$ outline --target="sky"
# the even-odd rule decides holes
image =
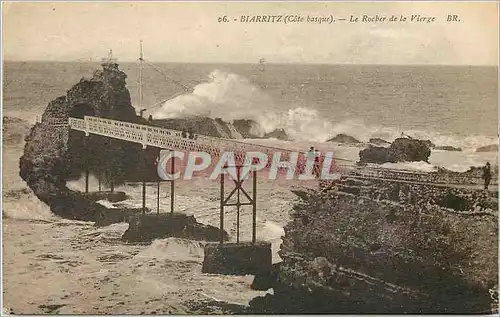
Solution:
[[[498,2],[379,2],[318,2],[314,3],[254,2],[211,2],[103,2],[99,3],[73,2],[3,3],[2,17],[3,53],[4,60],[99,61],[111,48],[118,61],[133,61],[139,57],[139,41],[143,41],[145,58],[157,62],[257,63],[261,57],[270,63],[374,64],[492,65],[498,65]],[[282,15],[298,15],[304,18],[303,23],[240,23],[241,15]],[[351,17],[365,16],[408,16],[408,22],[349,22]],[[307,23],[307,16],[331,16],[348,20],[329,24]],[[412,15],[435,18],[434,22],[409,22]],[[461,22],[447,22],[447,15],[458,15]],[[218,22],[218,17],[228,16],[230,23]]]

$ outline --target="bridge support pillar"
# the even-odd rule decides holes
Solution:
[[[144,167],[143,165],[142,182],[142,214],[144,215],[146,211],[146,169],[147,161],[146,154],[143,147],[143,161]]]
[[[170,207],[170,211],[173,216],[174,213],[174,206],[175,188],[175,182],[173,178],[170,182],[171,182],[171,196]],[[175,158],[173,155],[171,158],[171,165],[172,173],[174,172],[175,168]]]
[[[220,229],[222,233],[224,230],[224,210],[226,206],[236,206],[237,212],[236,231],[236,243],[240,243],[240,216],[241,206],[252,206],[252,243],[256,244],[256,212],[257,190],[257,172],[252,170],[252,176],[253,180],[252,185],[252,198],[250,196],[242,185],[245,179],[241,174],[241,169],[243,166],[239,165],[234,167],[236,168],[237,180],[233,179],[235,186],[226,198],[225,193],[225,187],[224,174],[220,174],[220,198],[221,202],[220,209]],[[229,201],[236,192],[236,202],[230,203]],[[241,202],[241,195],[245,196],[248,202]],[[224,242],[222,235],[220,238],[220,245]]]
[[[85,173],[85,193],[88,193],[89,191],[89,156],[87,150],[87,136],[85,136],[84,139],[84,155]]]

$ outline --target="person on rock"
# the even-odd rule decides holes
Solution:
[[[484,189],[487,190],[491,180],[491,167],[489,162],[487,162],[485,166],[483,168],[483,173],[482,177],[484,180]]]

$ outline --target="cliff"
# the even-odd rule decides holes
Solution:
[[[84,195],[70,191],[66,186],[66,181],[79,178],[84,170],[86,160],[88,161],[90,173],[96,175],[102,172],[105,182],[114,182],[118,183],[123,180],[124,171],[134,169],[144,158],[140,150],[140,145],[127,144],[118,140],[110,140],[96,135],[84,136],[83,132],[71,131],[64,126],[55,126],[46,123],[61,120],[66,120],[71,116],[81,118],[85,115],[94,115],[121,120],[136,121],[135,111],[130,102],[130,95],[125,86],[126,75],[118,69],[118,65],[114,64],[103,65],[103,69],[95,71],[93,77],[89,79],[83,79],[67,91],[66,95],[57,98],[49,103],[42,116],[42,122],[34,125],[27,136],[23,155],[20,159],[20,176],[34,192],[39,199],[49,205],[55,214],[68,218],[95,221],[106,209],[100,205],[88,199]]]
[[[251,307],[268,313],[428,313],[485,313],[491,310],[489,290],[498,284],[498,234],[497,193],[460,189],[450,189],[426,185],[406,185],[384,181],[361,181],[353,179],[345,179],[338,182],[322,183],[319,190],[296,191],[299,200],[291,213],[292,221],[286,226],[280,253],[282,260],[279,272],[279,283],[274,286],[274,294],[252,300]]]

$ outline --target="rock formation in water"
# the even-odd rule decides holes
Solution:
[[[382,146],[385,145],[389,145],[392,143],[390,142],[389,142],[380,138],[370,138],[369,141],[370,145],[371,144]]]
[[[264,135],[263,138],[274,138],[276,139],[288,141],[292,139],[289,137],[284,129],[277,129],[273,131]]]
[[[155,126],[183,131],[209,136],[230,139],[255,138],[274,138],[282,140],[291,140],[284,129],[276,129],[273,131],[265,134],[259,124],[252,120],[235,120],[233,123],[224,121],[220,118],[213,119],[206,117],[190,116],[192,117],[165,119],[155,119],[150,123]]]
[[[483,146],[476,149],[476,152],[498,152],[498,144],[490,144],[492,145]]]
[[[451,146],[436,146],[432,149],[438,150],[453,151],[462,151],[462,149],[460,148],[455,147]]]
[[[234,129],[230,129],[222,120],[217,120],[205,117],[199,117],[193,116],[193,117],[165,119],[154,119],[151,124],[155,126],[198,134],[223,138],[242,138],[241,134]]]
[[[353,137],[345,134],[339,134],[334,137],[326,141],[329,142],[335,142],[345,144],[357,144],[361,143],[360,141]]]
[[[359,152],[360,162],[363,163],[376,163],[381,164],[389,162],[423,161],[427,162],[431,153],[430,149],[431,145],[430,141],[425,141],[406,138],[397,138],[388,148],[382,147],[371,146]]]
[[[295,191],[300,201],[293,207],[292,220],[285,228],[285,234],[279,255],[283,260],[280,266],[278,280],[274,287],[274,294],[252,300],[250,307],[268,313],[440,313],[488,313],[491,309],[491,302],[488,290],[498,285],[498,200],[497,193],[460,189],[451,189],[428,185],[411,185],[392,182],[360,180],[346,178],[340,181],[322,183],[319,190]],[[472,211],[475,203],[483,206],[482,211]]]
[[[252,120],[247,120],[241,119],[239,120],[235,120],[233,121],[233,125],[239,132],[242,136],[244,138],[261,138],[264,134],[262,127],[256,122]]]
[[[102,176],[105,184],[112,187],[128,180],[158,179],[153,162],[160,149],[149,147],[145,150],[138,144],[91,134],[86,137],[82,131],[69,130],[66,126],[49,124],[59,120],[67,122],[68,117],[82,118],[86,115],[90,115],[131,122],[146,124],[145,120],[136,116],[125,81],[127,75],[118,69],[118,64],[103,64],[103,70],[97,70],[90,80],[83,79],[69,90],[65,96],[61,96],[50,102],[42,116],[42,123],[37,123],[31,130],[27,137],[23,155],[20,159],[20,175],[39,199],[48,205],[53,213],[65,218],[90,221],[95,221],[97,225],[108,225],[112,223],[127,221],[133,222],[132,216],[142,212],[142,208],[119,208],[107,209],[95,201],[102,198],[100,194],[91,193],[87,194],[72,191],[66,187],[66,181],[80,178],[87,165],[90,173],[97,177]],[[218,228],[197,223],[194,218],[184,215],[180,216],[187,224],[182,235],[191,234],[200,239],[206,234],[208,238],[214,239],[221,232]],[[157,230],[146,235],[139,234],[137,239],[141,240],[180,234],[175,232]],[[159,216],[154,215],[153,223],[158,225]],[[125,199],[126,195],[114,195],[116,199]],[[129,229],[125,238],[135,235]]]
[[[398,162],[409,161],[421,161],[428,162],[428,159],[431,153],[430,149],[431,145],[430,141],[426,141],[406,138],[398,138],[393,141],[389,148],[392,154]]]
[[[74,219],[91,220],[96,220],[103,207],[89,200],[82,194],[70,191],[66,186],[66,180],[79,178],[84,170],[84,161],[88,159],[90,172],[97,175],[97,170],[107,165],[108,171],[117,171],[121,166],[123,171],[136,162],[129,159],[142,154],[133,145],[127,145],[117,140],[111,140],[93,135],[86,137],[80,131],[70,131],[65,127],[45,124],[57,120],[66,120],[71,116],[81,118],[85,115],[96,115],[104,117],[135,122],[136,118],[135,111],[131,104],[129,93],[125,86],[126,74],[119,70],[116,64],[105,65],[102,70],[97,70],[91,79],[83,79],[69,90],[65,96],[61,96],[50,102],[42,116],[42,123],[35,124],[27,137],[23,155],[20,159],[20,176],[34,192],[39,199],[49,205],[55,214]]]

